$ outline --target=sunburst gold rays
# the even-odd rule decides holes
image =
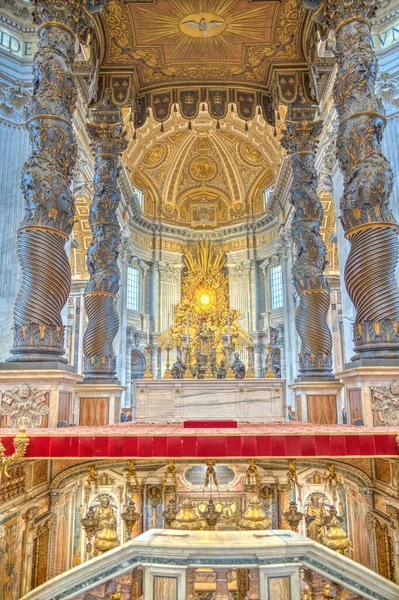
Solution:
[[[173,46],[170,50],[170,58],[177,60],[187,60],[209,58],[223,55],[227,58],[240,58],[240,53],[236,46],[237,38],[266,42],[266,27],[265,18],[271,18],[274,10],[274,3],[251,9],[237,8],[237,0],[169,0],[171,10],[168,14],[143,7],[137,7],[139,14],[141,29],[140,41],[145,44],[151,44],[169,40]],[[192,21],[198,24],[202,18],[206,24],[215,20],[215,16],[226,25],[220,28],[220,33],[210,30],[214,34],[199,36],[197,30],[193,28],[193,36],[187,27],[182,30],[181,25],[182,21],[188,17]]]

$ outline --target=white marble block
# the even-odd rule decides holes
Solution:
[[[285,393],[285,379],[280,379],[238,380],[137,380],[132,383],[133,411],[134,418],[138,421],[148,421],[152,422],[219,419],[232,419],[240,421],[261,422],[270,422],[284,420]]]

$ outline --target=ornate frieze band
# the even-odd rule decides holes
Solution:
[[[296,249],[296,258],[293,268],[293,282],[299,298],[295,319],[297,331],[301,341],[301,351],[299,356],[301,376],[331,376],[332,364],[332,336],[327,323],[327,315],[330,304],[330,293],[328,281],[324,273],[327,262],[325,245],[320,233],[320,228],[323,218],[323,209],[316,192],[317,176],[315,165],[315,153],[323,121],[287,120],[282,142],[284,147],[289,151],[292,161],[293,180],[290,195],[290,202],[294,205],[295,211],[291,226],[291,233]],[[295,111],[295,107],[289,107],[288,117],[297,118],[302,112]]]
[[[90,276],[85,292],[85,307],[89,320],[83,339],[84,361],[84,372],[87,379],[114,379],[116,372],[116,360],[113,348],[113,342],[119,327],[119,317],[115,305],[116,295],[119,289],[120,271],[117,263],[121,241],[121,230],[118,221],[117,211],[121,196],[118,181],[118,176],[120,169],[120,157],[127,145],[120,108],[113,104],[110,90],[106,90],[102,103],[91,109],[89,116],[90,122],[87,126],[95,156],[94,196],[90,211],[90,221],[93,237],[88,253],[87,264]]]
[[[23,168],[22,177],[22,188],[25,199],[25,213],[18,235],[18,254],[22,271],[22,282],[14,307],[14,345],[10,361],[43,361],[60,360],[64,362],[64,330],[61,313],[69,295],[71,279],[70,265],[64,246],[73,227],[74,215],[74,200],[70,189],[76,156],[76,145],[72,128],[72,116],[76,102],[76,89],[73,68],[74,50],[76,35],[86,40],[90,18],[84,9],[85,1],[33,0],[35,8],[33,18],[39,29],[38,51],[34,60],[34,90],[27,123],[32,151]]]
[[[334,90],[335,103],[339,118],[337,145],[337,156],[344,178],[344,191],[341,203],[341,221],[351,246],[345,269],[345,278],[347,290],[356,310],[356,318],[354,328],[355,358],[387,358],[399,356],[399,292],[395,274],[399,248],[397,228],[389,203],[393,184],[393,174],[388,161],[383,154],[381,143],[386,122],[382,102],[376,97],[375,86],[378,70],[377,59],[372,46],[370,20],[374,17],[377,7],[377,0],[328,0],[318,2],[303,0],[306,7],[316,10],[315,21],[335,30],[336,46],[333,50],[337,64],[337,74]]]

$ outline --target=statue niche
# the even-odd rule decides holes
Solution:
[[[116,529],[116,518],[114,510],[110,504],[110,500],[108,496],[101,496],[100,503],[95,510],[95,517],[98,518],[99,522],[95,536],[94,545],[94,555],[98,556],[107,551],[120,545],[120,543]]]

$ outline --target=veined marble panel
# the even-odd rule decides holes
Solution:
[[[135,380],[132,385],[133,409],[134,417],[137,421],[183,421],[193,419],[232,419],[240,421],[265,422],[284,421],[285,392],[286,384],[285,379],[261,379],[245,380]]]

